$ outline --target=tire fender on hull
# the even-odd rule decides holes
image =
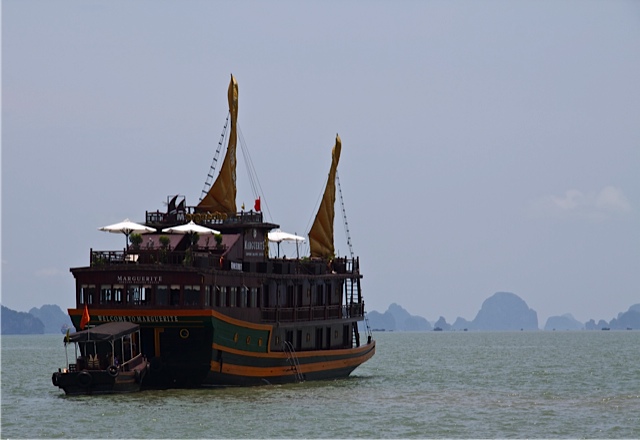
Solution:
[[[90,373],[86,371],[83,371],[78,374],[77,379],[76,379],[79,385],[83,387],[89,387],[91,384],[93,379]]]

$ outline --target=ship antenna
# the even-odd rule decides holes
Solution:
[[[340,200],[345,230],[345,232],[347,239],[347,246],[348,244],[350,254],[352,259],[354,258],[354,254],[352,246],[349,228],[346,213],[346,211],[343,199],[339,177],[337,170],[336,171],[336,181],[338,189]]]
[[[230,116],[230,113],[228,113],[222,132],[220,138],[217,149],[213,158],[208,175],[201,194],[199,201],[202,201],[209,191],[214,180],[215,170],[220,153],[226,137],[227,132],[227,128]]]

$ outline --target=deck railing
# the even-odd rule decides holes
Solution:
[[[221,250],[210,250],[206,249],[200,250],[176,251],[172,251],[161,249],[146,249],[134,250],[132,249],[128,251],[100,251],[90,250],[90,265],[93,267],[128,264],[162,264],[209,268],[216,267],[220,267],[220,257],[223,251]]]
[[[110,251],[90,250],[90,267],[96,267],[129,264],[156,264],[202,268],[210,268],[229,270],[231,266],[231,261],[225,258],[221,258],[226,249],[206,248],[200,247],[183,251],[179,251],[160,248],[144,248],[136,249],[132,247],[127,250]],[[353,274],[359,272],[359,263],[358,259],[337,258],[330,261],[325,261],[306,258],[298,259],[289,259],[271,258],[263,262],[250,263],[254,265],[249,268],[243,266],[245,271],[286,275],[315,275],[338,274]]]
[[[261,320],[264,322],[295,322],[321,320],[354,318],[363,317],[363,305],[358,303],[349,305],[317,306],[310,306],[279,308],[265,308],[261,309]]]

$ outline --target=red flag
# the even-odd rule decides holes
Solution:
[[[85,304],[84,313],[83,311],[82,317],[80,323],[80,329],[83,330],[84,330],[87,325],[90,321],[90,317],[87,304]]]
[[[254,209],[257,213],[258,212],[261,210],[261,206],[260,203],[261,201],[259,196],[255,201],[254,205]]]

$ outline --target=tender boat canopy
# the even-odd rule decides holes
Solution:
[[[236,213],[236,155],[237,133],[238,97],[238,84],[232,74],[228,92],[228,99],[231,123],[228,145],[226,154],[219,173],[218,177],[205,196],[196,207],[197,211],[204,212],[234,214]]]
[[[332,162],[324,194],[319,207],[316,217],[309,233],[309,238],[311,257],[333,258],[335,253],[334,246],[334,225],[335,191],[336,187],[335,183],[336,177],[336,173],[341,151],[341,138],[336,134],[336,142],[332,152]]]
[[[71,342],[102,341],[108,341],[118,339],[139,329],[140,325],[128,322],[111,322],[78,332],[70,334],[68,338],[65,335],[64,342]]]

